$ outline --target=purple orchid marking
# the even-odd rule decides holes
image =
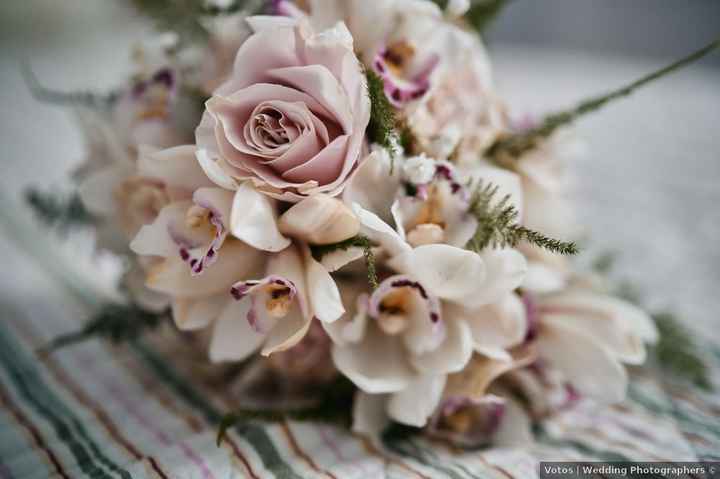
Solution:
[[[440,178],[449,182],[452,194],[456,194],[459,192],[466,197],[466,190],[461,183],[457,181],[454,169],[450,164],[441,163],[436,166],[436,170],[435,174],[436,178]]]
[[[539,318],[539,313],[535,299],[529,292],[523,292],[521,299],[525,307],[527,324],[527,332],[524,341],[526,343],[534,340],[538,336]]]
[[[280,276],[271,275],[259,280],[239,281],[231,286],[230,293],[234,300],[240,301],[246,298],[250,300],[250,307],[246,315],[246,319],[253,330],[260,334],[264,334],[266,331],[257,310],[258,296],[263,293],[268,294],[270,300],[275,300],[283,296],[287,295],[289,301],[293,301],[297,294],[297,289],[293,281]]]
[[[368,308],[368,314],[372,317],[377,319],[381,316],[382,303],[385,297],[395,289],[408,288],[415,290],[426,303],[429,310],[429,319],[434,325],[441,326],[440,304],[436,297],[429,295],[423,285],[419,282],[404,276],[397,275],[388,278],[379,285],[370,298]]]
[[[181,259],[189,265],[193,276],[199,275],[209,266],[217,260],[218,252],[225,240],[228,234],[222,222],[220,217],[213,209],[206,208],[210,210],[208,214],[208,220],[215,228],[215,234],[204,254],[197,258],[192,255],[191,250],[200,247],[201,245],[185,237],[171,224],[168,225],[167,230],[169,235],[172,240],[178,247],[178,253]]]
[[[412,101],[417,100],[426,94],[430,87],[429,78],[438,63],[438,59],[436,55],[432,56],[423,70],[413,78],[408,81],[395,76],[387,63],[391,62],[392,55],[388,48],[383,48],[377,54],[372,64],[374,70],[383,80],[385,94],[392,105],[396,107],[401,107]]]

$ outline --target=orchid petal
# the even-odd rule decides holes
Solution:
[[[391,259],[389,263],[392,268],[422,281],[429,291],[441,298],[452,301],[461,301],[478,293],[478,285],[482,285],[486,275],[486,268],[482,258],[477,254],[470,251],[443,244],[432,244],[417,247]]]
[[[388,405],[388,414],[394,420],[400,423],[417,427],[423,427],[440,402],[446,378],[443,374],[439,376],[422,376],[414,380],[404,389],[391,395]]]
[[[407,361],[402,347],[395,338],[383,334],[374,327],[369,327],[364,340],[357,344],[342,346],[335,345],[332,350],[333,361],[340,372],[346,376],[363,391],[373,394],[397,392],[405,388],[414,377],[414,373]]]
[[[542,359],[548,362],[549,366],[561,372],[568,381],[582,394],[604,403],[615,403],[624,399],[628,380],[627,373],[615,357],[604,345],[570,323],[566,321],[560,321],[555,319],[543,318],[541,325],[541,332],[538,337],[537,342],[538,352]]]
[[[277,226],[277,214],[272,200],[258,191],[249,183],[245,182],[237,190],[232,202],[231,231],[234,236],[254,247],[261,250],[275,252],[281,251],[290,245],[290,240],[280,233]]]
[[[265,339],[265,335],[257,333],[250,325],[246,318],[251,306],[250,300],[243,301],[230,301],[225,308],[215,323],[209,349],[210,360],[214,362],[229,361],[240,361],[248,357],[256,351]]]

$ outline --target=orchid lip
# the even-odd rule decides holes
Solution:
[[[393,74],[388,64],[390,60],[390,53],[388,48],[383,48],[377,54],[372,64],[375,71],[382,79],[384,84],[384,90],[388,99],[393,106],[397,107],[401,107],[410,102],[419,99],[426,94],[430,87],[429,77],[437,64],[437,60],[436,56],[431,57],[423,71],[410,80],[406,80],[398,78]]]
[[[370,298],[368,312],[369,316],[378,319],[383,315],[382,304],[384,299],[394,290],[404,288],[408,288],[417,292],[420,297],[426,302],[429,310],[429,320],[435,325],[440,325],[441,318],[439,301],[435,297],[428,294],[427,291],[421,283],[405,276],[399,275],[388,278],[379,285]]]
[[[234,284],[230,289],[230,293],[234,300],[240,301],[248,297],[251,302],[251,306],[246,316],[248,323],[257,333],[265,333],[265,325],[263,325],[257,310],[257,304],[259,295],[264,293],[268,296],[264,306],[268,315],[272,317],[279,318],[283,317],[296,297],[297,293],[297,289],[295,285],[292,281],[277,275],[271,275],[259,280],[255,280],[241,281]]]
[[[219,214],[213,209],[201,205],[197,205],[209,210],[206,218],[215,229],[215,234],[213,238],[205,251],[200,257],[193,257],[191,250],[200,247],[201,245],[183,236],[169,224],[167,229],[169,235],[178,248],[178,254],[183,261],[189,264],[192,276],[196,276],[200,274],[209,266],[217,260],[219,250],[224,242],[228,234],[222,222]]]

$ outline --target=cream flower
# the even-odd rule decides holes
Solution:
[[[480,335],[485,328],[481,321],[471,327],[478,310],[503,298],[521,283],[525,265],[523,257],[513,250],[488,251],[479,254],[444,244],[423,245],[413,248],[377,216],[355,204],[354,210],[361,224],[361,232],[377,244],[390,258],[386,265],[399,274],[386,278],[368,298],[359,297],[356,315],[344,317],[326,328],[335,343],[333,358],[338,369],[355,383],[361,390],[371,394],[390,394],[388,401],[388,414],[397,421],[418,426],[424,425],[437,404],[443,386],[446,374],[461,370],[470,358],[475,344],[481,345],[481,338],[473,338],[473,329]],[[522,316],[519,326],[523,332],[511,331],[514,338],[502,343],[507,345],[523,339],[525,324]]]
[[[256,32],[241,45],[236,57],[234,70],[227,81],[220,86],[206,104],[206,111],[196,134],[197,146],[202,150],[201,161],[210,178],[223,187],[234,188],[240,181],[250,179],[258,190],[275,198],[296,202],[320,192],[337,196],[358,164],[370,115],[370,105],[364,77],[353,51],[353,39],[342,22],[316,34],[302,21],[293,26],[283,17],[251,17],[246,20]]]
[[[624,398],[628,378],[623,364],[643,364],[646,355],[645,344],[657,342],[658,333],[654,324],[647,314],[631,304],[615,298],[587,291],[569,290],[537,299],[537,344],[539,357],[548,366],[561,372],[564,378],[580,393],[601,402],[618,402]]]

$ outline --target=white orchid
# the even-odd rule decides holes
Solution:
[[[264,344],[263,355],[286,349],[301,340],[314,317],[331,323],[344,312],[337,287],[327,271],[312,257],[308,245],[341,241],[357,233],[359,222],[340,201],[319,194],[297,203],[279,217],[276,201],[260,193],[248,181],[232,191],[215,186],[203,173],[192,146],[184,146],[144,156],[139,165],[144,178],[157,180],[174,199],[161,209],[154,220],[140,229],[130,246],[137,255],[161,258],[149,270],[147,286],[172,297],[173,315],[179,329],[192,330],[215,324],[210,350],[211,360],[241,360]]]
[[[560,371],[565,379],[582,395],[607,403],[618,402],[624,398],[628,379],[624,364],[638,365],[643,363],[646,355],[645,344],[657,342],[658,332],[653,322],[647,314],[638,308],[622,300],[593,292],[572,289],[538,298],[536,308],[538,357],[551,368]]]
[[[413,248],[390,226],[373,213],[354,203],[353,209],[360,222],[360,231],[378,246],[388,257],[386,264],[395,274],[385,279],[370,296],[360,299],[354,317],[346,316],[325,328],[336,344],[333,350],[333,358],[337,367],[363,391],[370,394],[390,394],[387,411],[393,419],[407,424],[423,425],[436,406],[447,374],[461,370],[470,358],[474,349],[485,350],[483,335],[487,331],[502,335],[501,330],[493,319],[488,306],[504,298],[521,283],[525,267],[524,257],[513,250],[488,250],[480,254],[445,244],[428,244]],[[508,328],[510,339],[500,342],[502,346],[519,342],[524,338],[525,316],[514,316],[510,321],[515,324]]]

